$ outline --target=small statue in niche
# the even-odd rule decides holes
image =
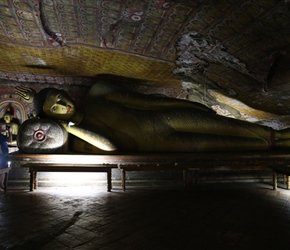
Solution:
[[[99,81],[93,85],[78,108],[75,103],[65,91],[51,88],[44,89],[37,93],[32,89],[23,87],[16,87],[16,93],[25,100],[29,102],[34,101],[36,113],[40,117],[44,117],[61,121],[65,129],[71,134],[70,141],[73,150],[77,152],[86,153],[157,152],[207,152],[230,151],[265,150],[276,148],[290,148],[290,130],[277,131],[272,128],[217,115],[214,111],[199,103],[154,95],[145,95],[126,90],[106,81]]]
[[[6,110],[5,114],[3,116],[0,120],[1,127],[2,131],[2,134],[6,135],[7,134],[7,130],[11,131],[11,134],[12,138],[8,143],[9,146],[16,146],[16,140],[20,124],[19,120],[16,118],[14,118],[11,107],[8,107]]]

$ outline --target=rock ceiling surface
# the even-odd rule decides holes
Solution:
[[[16,84],[33,85],[36,89],[49,85],[56,85],[77,92],[78,88],[88,88],[101,74],[118,76],[124,79],[135,79],[140,91],[149,92],[153,89],[163,93],[200,102],[214,109],[220,114],[281,127],[290,125],[290,58],[289,54],[290,32],[290,12],[288,0],[119,0],[0,0],[0,81],[7,90]]]

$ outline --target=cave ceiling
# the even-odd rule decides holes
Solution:
[[[117,78],[120,85],[129,86],[143,93],[158,93],[199,102],[226,116],[282,127],[290,127],[290,12],[288,0],[109,0],[0,0],[0,73],[1,93],[11,91],[18,84],[32,86],[37,89],[49,86],[64,88],[78,98],[100,77]]]

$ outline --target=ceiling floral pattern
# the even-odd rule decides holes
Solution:
[[[181,4],[174,4],[174,2],[166,0],[160,1],[155,0],[147,1],[141,1],[137,0],[125,1],[108,0],[100,1],[58,1],[46,0],[42,2],[40,10],[44,26],[49,30],[54,31],[65,38],[61,38],[63,44],[81,44],[108,49],[114,49],[125,52],[172,62],[175,60],[175,47],[176,39],[182,31],[191,12],[192,8]]]

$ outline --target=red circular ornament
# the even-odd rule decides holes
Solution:
[[[44,131],[42,130],[39,130],[35,131],[33,136],[35,140],[40,141],[44,141],[46,137],[46,135]]]

